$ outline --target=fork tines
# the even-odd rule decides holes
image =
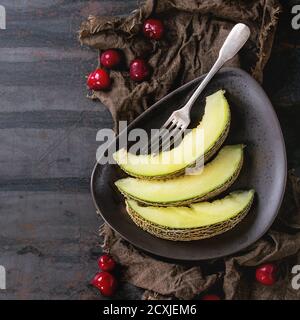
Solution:
[[[176,122],[169,119],[162,127],[161,129],[151,129],[151,138],[150,143],[141,149],[141,153],[146,153],[156,154],[161,151],[165,151],[170,150],[172,146],[176,145],[176,144],[182,136],[185,130],[184,126]],[[152,132],[154,134],[152,137]]]

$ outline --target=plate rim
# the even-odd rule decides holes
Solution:
[[[214,259],[223,258],[234,254],[240,252],[256,242],[267,233],[278,215],[285,194],[287,179],[287,162],[286,147],[280,123],[272,103],[262,86],[249,74],[241,68],[233,67],[224,67],[217,73],[224,73],[232,71],[250,79],[255,87],[261,91],[269,103],[267,107],[270,111],[270,114],[276,123],[279,130],[279,136],[281,144],[283,148],[283,175],[281,181],[281,195],[276,208],[275,213],[266,226],[263,231],[250,241],[247,241],[243,244],[239,246],[237,250],[234,250],[230,253],[216,255],[213,257],[208,258],[202,257],[204,258],[187,259],[180,257],[174,257],[170,255],[163,255],[158,253],[154,250],[144,248],[134,241],[130,239],[110,224],[103,215],[97,203],[94,187],[94,180],[97,169],[100,165],[97,160],[91,173],[90,182],[90,191],[97,214],[100,214],[102,219],[106,223],[125,240],[140,250],[147,252],[158,257],[165,258],[177,261],[193,262],[197,262]],[[107,149],[115,142],[124,131],[130,129],[131,127],[148,113],[157,107],[160,103],[174,94],[180,89],[183,89],[190,85],[203,79],[206,74],[204,74],[186,83],[165,96],[152,105],[131,122],[125,130],[120,132],[109,145]]]

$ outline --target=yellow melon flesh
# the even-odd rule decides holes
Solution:
[[[161,206],[178,205],[205,200],[217,195],[226,189],[234,182],[238,175],[243,161],[243,145],[230,145],[222,148],[214,160],[204,166],[204,168],[197,174],[182,176],[167,180],[143,180],[130,177],[118,180],[115,184],[118,188],[125,196],[147,204]]]
[[[162,152],[156,155],[136,155],[129,153],[124,149],[117,151],[113,156],[118,165],[125,171],[132,176],[157,179],[173,175],[192,165],[199,159],[203,158],[207,160],[216,152],[226,137],[229,128],[230,120],[230,108],[222,90],[220,90],[206,98],[205,112],[200,124],[186,135],[178,146],[169,151]]]
[[[254,190],[248,191],[237,191],[230,194],[222,199],[211,202],[204,202],[196,203],[187,207],[153,207],[151,206],[147,207],[139,205],[135,200],[126,200],[129,209],[147,221],[168,228],[175,229],[196,228],[210,226],[224,222],[235,217],[247,209],[248,209],[252,202],[254,195]]]

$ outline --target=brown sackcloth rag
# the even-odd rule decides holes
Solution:
[[[79,37],[82,44],[101,50],[116,48],[123,51],[127,67],[120,71],[110,71],[114,82],[110,91],[92,92],[92,98],[98,99],[109,108],[115,122],[122,120],[131,121],[155,102],[179,86],[207,72],[215,61],[222,43],[235,23],[240,22],[246,23],[251,29],[251,38],[236,59],[231,61],[231,65],[241,67],[251,73],[258,81],[262,81],[263,69],[269,57],[277,24],[280,7],[277,0],[151,0],[146,0],[139,8],[126,17],[109,17],[91,16],[82,24]],[[196,265],[176,264],[159,260],[138,250],[124,240],[106,225],[102,226],[100,232],[104,239],[104,250],[109,251],[124,268],[124,280],[146,290],[143,299],[166,299],[170,298],[189,299],[196,297],[201,293],[218,289],[222,291],[225,299],[300,299],[300,291],[292,288],[292,266],[300,262],[300,180],[290,171],[287,188],[283,204],[277,220],[265,236],[250,247],[235,255],[211,261],[206,261]],[[274,286],[263,286],[255,281],[254,267],[262,263],[275,261],[280,266],[280,278]],[[147,60],[152,68],[152,74],[149,80],[137,84],[130,80],[128,69],[129,62],[136,57],[142,57]],[[159,18],[163,21],[166,30],[164,38],[159,41],[150,41],[143,36],[141,29],[143,21],[150,16]]]

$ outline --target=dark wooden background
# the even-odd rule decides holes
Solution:
[[[89,192],[89,178],[95,159],[95,152],[98,145],[95,139],[97,130],[113,126],[108,110],[85,98],[85,75],[96,66],[96,53],[79,46],[76,33],[81,22],[91,13],[118,15],[126,14],[137,7],[137,0],[102,0],[97,1],[69,0],[29,0],[23,1],[1,0],[0,4],[5,6],[7,11],[7,30],[0,30],[0,213],[0,264],[7,268],[7,290],[0,291],[0,299],[101,299],[100,295],[87,284],[97,269],[96,259],[102,253],[97,233],[101,220],[96,216]],[[282,125],[287,145],[289,167],[300,167],[300,30],[293,32],[290,26],[289,6],[298,1],[284,1],[285,9],[272,57],[266,72],[265,87],[273,101]],[[142,291],[129,285],[122,285],[115,298],[138,299]]]

